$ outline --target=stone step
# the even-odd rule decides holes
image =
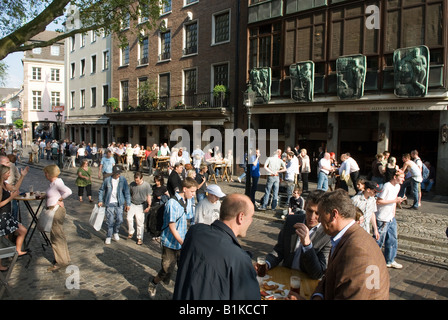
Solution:
[[[429,244],[425,243],[421,241],[420,242],[415,238],[399,236],[398,241],[398,251],[404,251],[408,253],[415,253],[428,255],[433,257],[430,259],[441,263],[445,263],[448,267],[448,250],[447,245]]]

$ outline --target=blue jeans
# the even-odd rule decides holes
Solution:
[[[404,181],[400,188],[400,192],[398,193],[398,197],[404,197],[406,193],[407,186],[411,186],[411,191],[414,202],[412,206],[412,207],[417,208],[419,205],[419,189],[420,183],[416,181],[412,178],[409,178]]]
[[[424,180],[423,181],[421,185],[421,189],[425,191],[430,192],[430,189],[431,191],[433,184],[434,186],[434,180],[426,179]],[[427,187],[426,184],[426,183],[428,183]]]
[[[255,196],[258,186],[258,182],[260,177],[253,177],[252,175],[252,181],[250,193],[250,198],[253,203],[254,205],[255,203]]]
[[[106,208],[106,218],[107,232],[106,236],[107,238],[111,238],[113,234],[118,233],[120,227],[123,222],[123,206],[118,206],[118,203],[110,203]]]
[[[271,205],[271,209],[273,210],[276,208],[278,199],[279,183],[279,176],[268,176],[267,181],[265,189],[265,194],[263,200],[262,207],[266,209],[269,199],[271,190],[272,188],[273,193],[273,197]]]
[[[396,256],[398,243],[397,238],[397,223],[395,217],[389,222],[386,222],[377,220],[377,224],[378,230],[380,237],[377,242],[380,248],[384,247],[384,254],[387,265],[393,262]]]
[[[327,191],[328,189],[328,175],[321,171],[319,171],[318,176],[317,189],[320,190]]]
[[[289,203],[290,199],[292,196],[295,186],[295,185],[294,181],[287,181],[286,179],[285,183],[286,182],[287,195],[286,206],[289,206]]]

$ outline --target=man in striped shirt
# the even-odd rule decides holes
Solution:
[[[154,278],[149,283],[148,291],[151,297],[155,296],[158,283],[162,280],[165,284],[169,284],[173,272],[180,255],[180,251],[187,231],[187,220],[194,218],[194,211],[193,206],[195,193],[199,184],[192,178],[188,177],[183,181],[181,192],[176,193],[165,205],[164,219],[161,236],[162,252],[162,268]]]

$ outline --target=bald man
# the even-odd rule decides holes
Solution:
[[[260,291],[258,282],[256,278],[256,273],[249,255],[239,244],[237,237],[245,237],[248,229],[253,220],[254,206],[249,197],[241,194],[232,194],[223,199],[220,210],[220,219],[215,221],[211,225],[201,224],[194,225],[189,229],[182,247],[177,274],[173,299],[180,300],[260,300]]]

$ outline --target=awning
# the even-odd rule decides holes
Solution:
[[[187,119],[189,120],[183,119],[167,119],[163,120],[159,119],[155,119],[153,120],[131,120],[133,121],[127,120],[128,121],[122,120],[110,120],[110,125],[127,125],[125,126],[131,125],[135,126],[142,125],[158,125],[162,126],[171,125],[193,125],[193,121],[197,121],[200,120],[202,125],[218,125],[216,126],[224,125],[227,119]]]

